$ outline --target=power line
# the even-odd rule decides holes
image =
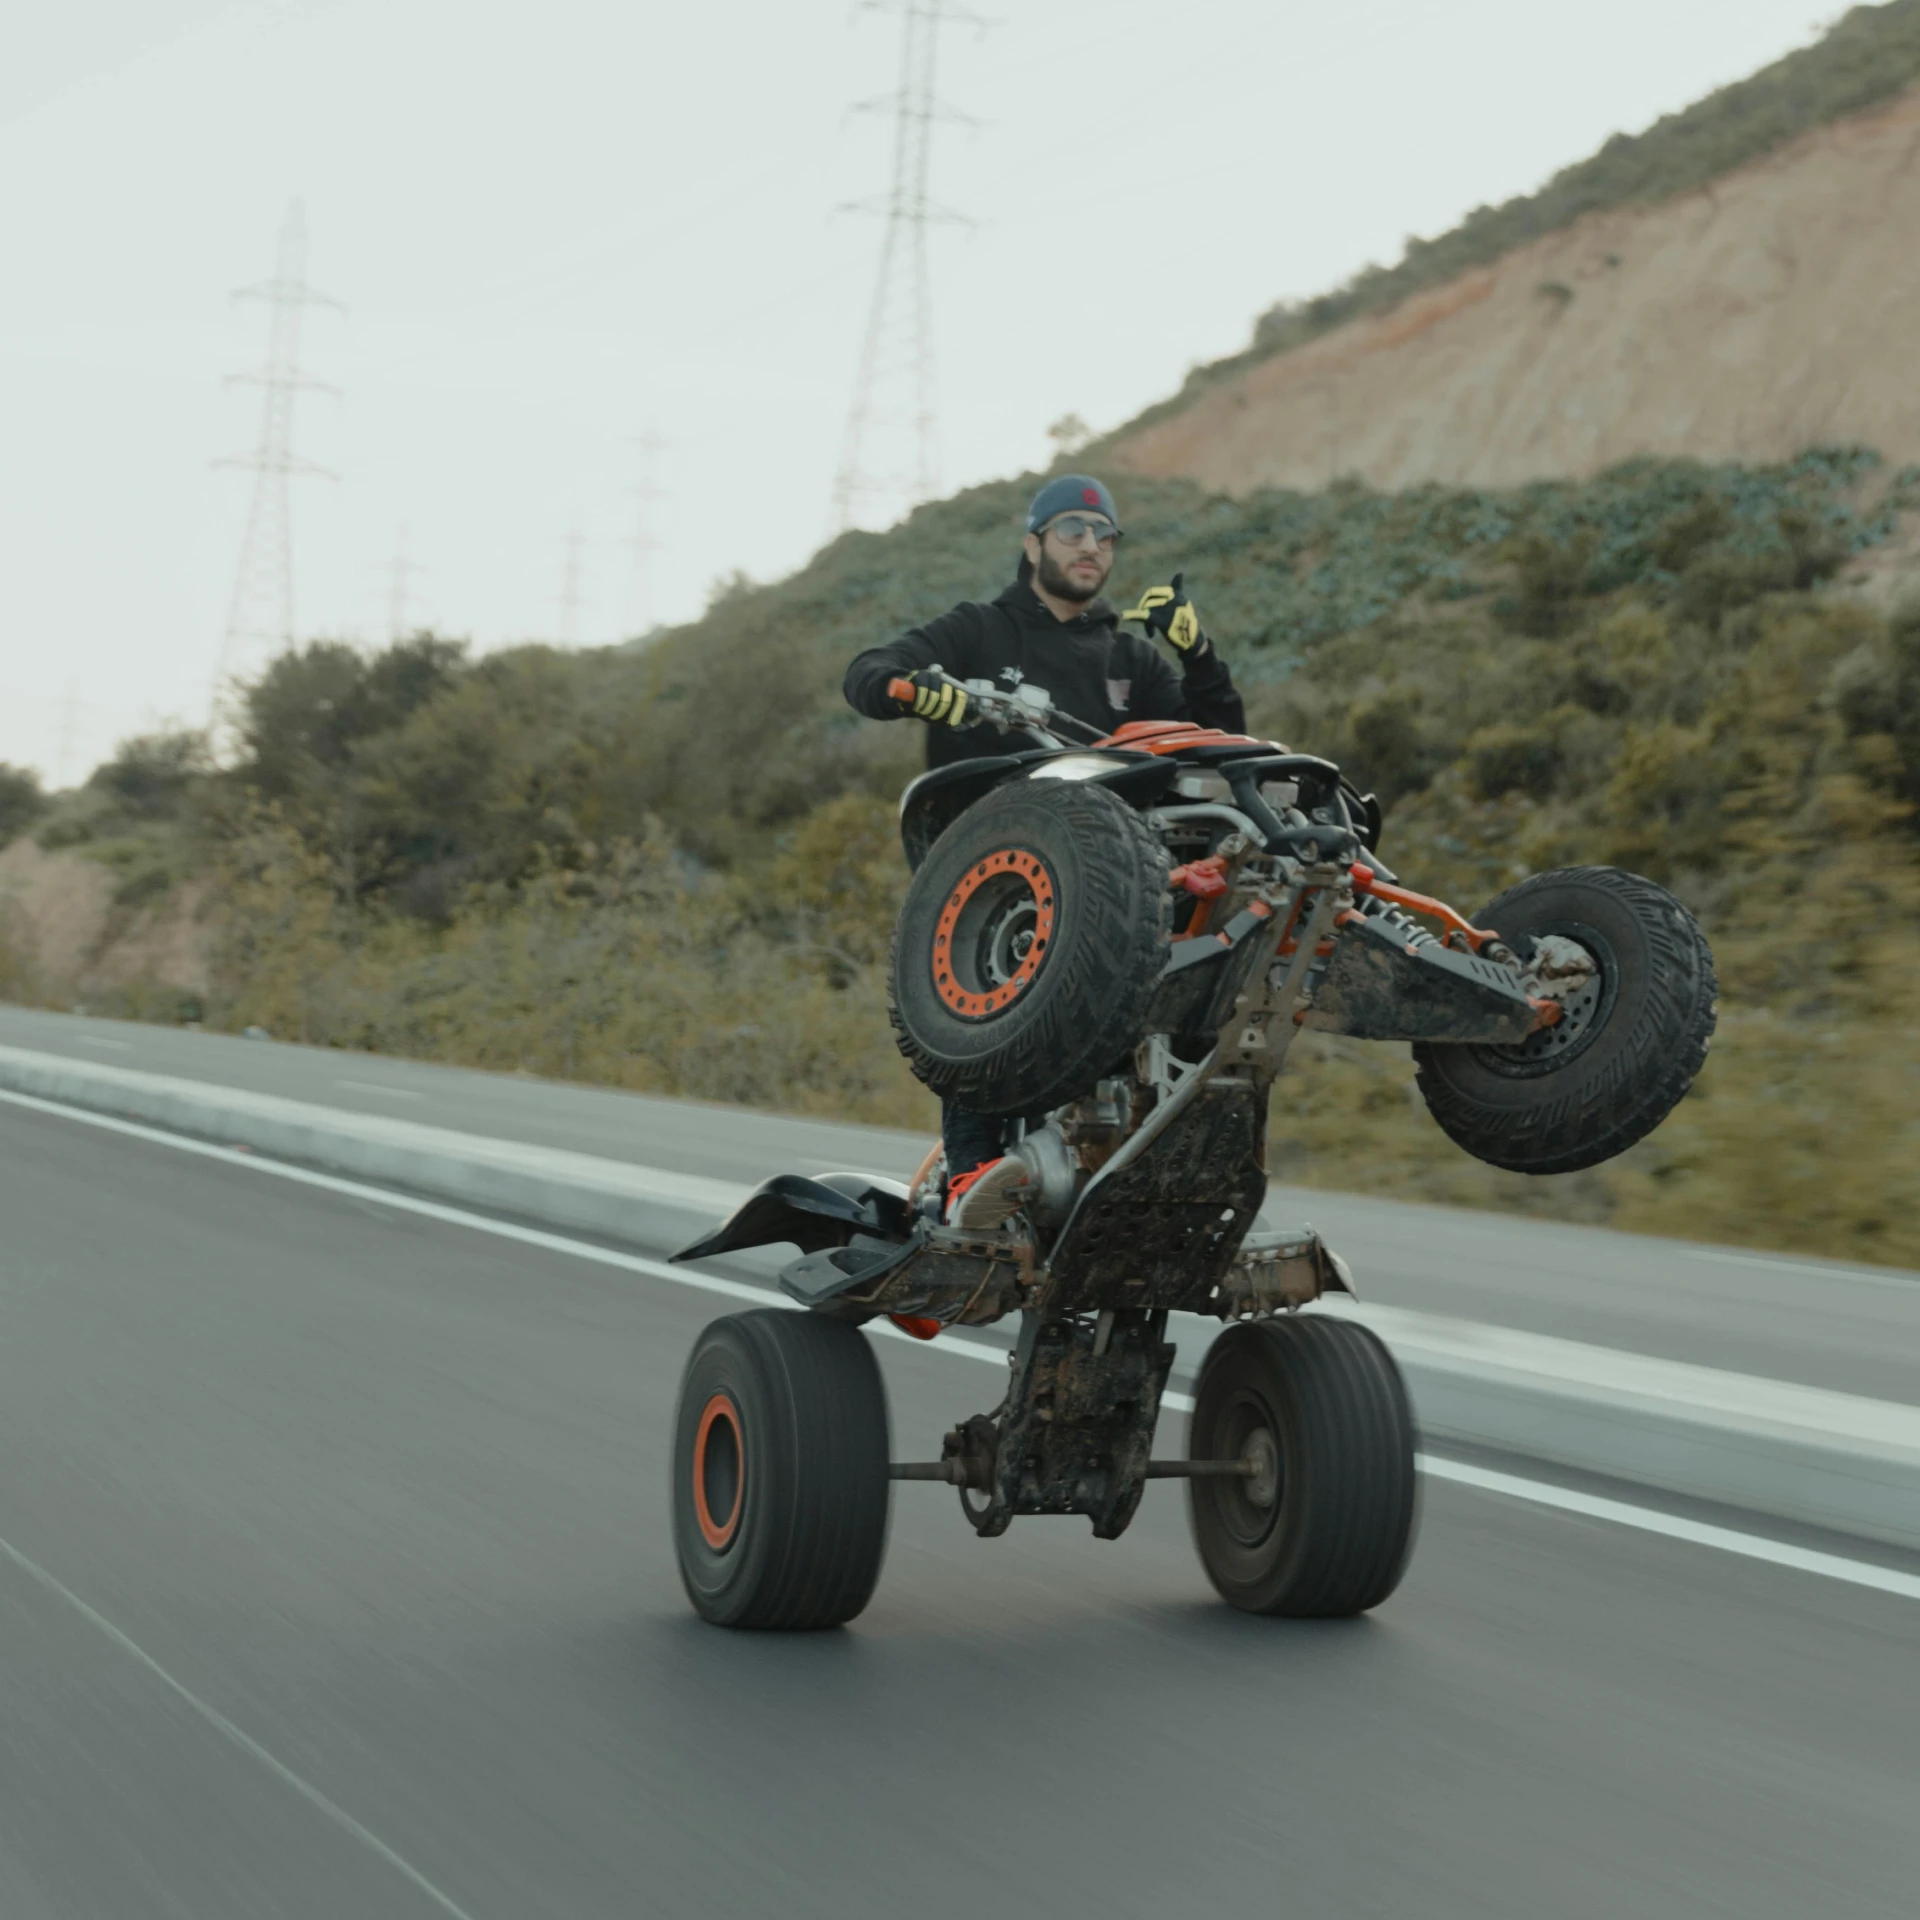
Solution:
[[[583,556],[586,543],[586,535],[577,522],[566,537],[563,579],[560,607],[560,639],[566,645],[578,645],[580,638],[580,617],[584,602],[582,588]]]
[[[830,532],[843,531],[872,509],[899,511],[932,497],[937,487],[938,455],[927,238],[929,225],[961,218],[930,200],[931,133],[935,121],[966,118],[939,102],[936,83],[939,32],[944,23],[979,17],[962,13],[940,0],[903,0],[900,81],[894,93],[861,104],[861,110],[885,109],[893,115],[892,182],[886,198],[859,207],[884,216],[879,264],[833,496]],[[887,454],[876,451],[884,437]]]
[[[293,454],[294,397],[303,390],[337,391],[302,374],[299,363],[302,315],[309,306],[342,307],[305,282],[306,231],[304,209],[298,200],[290,205],[280,230],[274,275],[268,283],[236,291],[234,299],[265,301],[269,310],[269,351],[264,366],[230,379],[262,388],[260,436],[253,450],[214,463],[252,470],[255,480],[216,677],[216,687],[238,666],[250,645],[292,646],[295,632],[290,480],[294,475],[338,476]]]
[[[408,637],[410,631],[408,576],[427,570],[407,556],[408,528],[403,524],[397,529],[394,555],[382,568],[388,579],[388,630],[390,642],[396,643]]]
[[[57,768],[55,786],[63,791],[70,786],[72,765],[76,749],[80,704],[76,680],[68,678],[62,703]]]
[[[627,628],[635,636],[649,632],[654,624],[653,559],[667,544],[655,533],[659,505],[670,497],[656,482],[657,463],[671,444],[651,428],[633,440],[640,453],[641,479],[626,491],[637,504],[632,532],[627,543],[630,556]]]

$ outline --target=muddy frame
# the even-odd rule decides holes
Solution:
[[[1295,1035],[1305,1028],[1377,1039],[1515,1045],[1559,1019],[1559,1002],[1530,994],[1514,957],[1443,904],[1406,892],[1369,865],[1280,856],[1224,927],[1173,942],[1134,1068],[1049,1119],[1050,1147],[1028,1149],[1032,1203],[1004,1232],[971,1235],[940,1224],[937,1191],[857,1174],[775,1176],[718,1230],[673,1257],[691,1261],[787,1240],[802,1252],[780,1275],[781,1288],[806,1308],[859,1324],[884,1315],[919,1337],[1021,1315],[1002,1403],[951,1428],[938,1461],[894,1463],[892,1478],[950,1483],[977,1533],[997,1536],[1019,1515],[1085,1514],[1101,1539],[1125,1532],[1149,1478],[1270,1473],[1269,1460],[1152,1461],[1151,1446],[1176,1349],[1166,1336],[1173,1311],[1237,1320],[1290,1312],[1329,1291],[1353,1291],[1345,1265],[1310,1231],[1256,1233],[1266,1191],[1268,1097]],[[1189,890],[1212,897],[1225,891],[1209,873]],[[1417,913],[1442,924],[1437,938],[1408,917]]]

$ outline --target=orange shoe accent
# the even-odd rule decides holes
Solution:
[[[946,1212],[950,1218],[954,1204],[990,1169],[1000,1164],[1005,1155],[996,1157],[983,1162],[969,1171],[950,1180],[947,1191]]]

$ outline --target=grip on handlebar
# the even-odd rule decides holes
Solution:
[[[886,691],[890,698],[906,704],[912,704],[917,690],[911,680],[903,677],[895,677],[889,681]]]

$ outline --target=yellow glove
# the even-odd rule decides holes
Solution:
[[[946,677],[940,668],[921,670],[910,678],[897,678],[890,682],[888,692],[915,716],[933,724],[945,724],[957,728],[964,724],[970,699],[964,687]]]
[[[1195,609],[1182,590],[1183,573],[1176,573],[1170,585],[1150,587],[1141,594],[1139,604],[1122,615],[1123,620],[1143,622],[1150,633],[1159,634],[1184,654],[1192,654],[1207,643]]]

